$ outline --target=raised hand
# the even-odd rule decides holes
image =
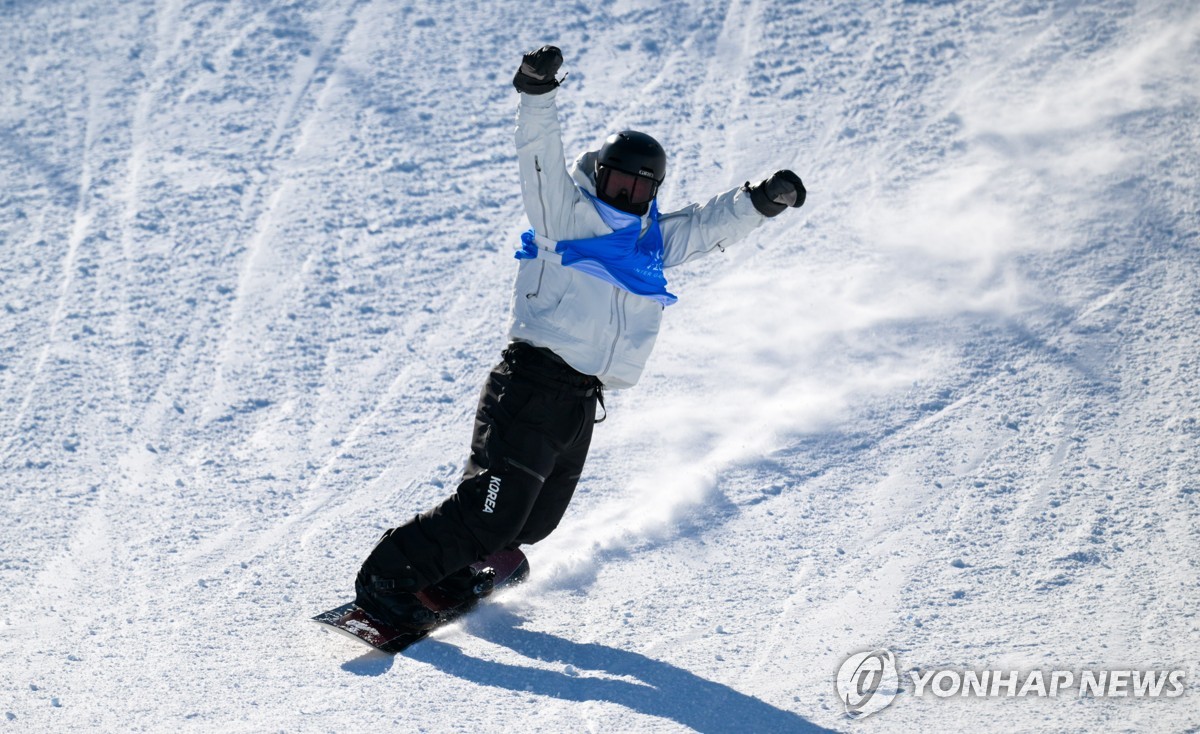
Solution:
[[[789,207],[799,207],[804,204],[806,197],[806,190],[801,180],[794,172],[785,169],[776,172],[754,186],[746,185],[751,195],[751,199],[756,209],[765,216],[774,217]]]
[[[522,62],[513,79],[513,85],[518,91],[528,94],[536,95],[548,92],[559,86],[560,82],[555,77],[563,61],[561,50],[557,46],[546,45],[523,56]]]

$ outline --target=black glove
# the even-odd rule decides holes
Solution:
[[[561,50],[557,46],[547,45],[535,51],[525,54],[521,65],[513,78],[513,85],[518,91],[533,95],[538,95],[546,93],[558,87],[560,83],[555,77],[563,61]]]
[[[752,202],[757,210],[766,217],[773,217],[784,211],[788,207],[799,207],[804,204],[806,197],[806,190],[800,178],[790,170],[780,170],[752,187],[747,181],[744,188],[750,192]]]

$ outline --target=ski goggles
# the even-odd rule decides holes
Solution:
[[[655,198],[659,183],[648,177],[634,174],[599,164],[597,168],[597,190],[602,199],[613,200],[620,200],[623,194],[631,204],[639,205],[648,203]]]

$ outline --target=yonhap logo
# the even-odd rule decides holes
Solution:
[[[888,650],[878,649],[852,655],[842,663],[837,673],[836,688],[848,716],[853,719],[860,719],[883,710],[904,690],[918,698],[929,696],[941,699],[992,698],[1080,698],[1125,697],[1150,699],[1182,697],[1187,690],[1186,670],[1181,668],[1046,670],[990,669],[953,669],[949,668],[913,669],[905,673],[913,686],[902,685],[895,655]]]
[[[881,649],[852,655],[839,668],[836,681],[839,698],[843,703],[848,716],[855,719],[863,718],[884,709],[894,700],[900,689],[895,655],[889,651]]]

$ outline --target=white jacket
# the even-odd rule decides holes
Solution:
[[[520,94],[515,136],[525,211],[537,235],[538,257],[520,260],[515,286],[510,338],[550,349],[579,372],[596,376],[609,388],[634,386],[642,372],[658,334],[663,308],[657,301],[630,293],[593,276],[563,265],[553,246],[559,241],[586,238],[610,233],[593,204],[579,189],[595,194],[594,171],[595,151],[582,154],[567,172],[554,91],[541,95]],[[737,187],[715,197],[703,205],[692,204],[674,212],[660,214],[659,221],[664,242],[663,268],[676,266],[733,243],[767,220],[753,206],[748,192]],[[643,231],[649,224],[649,216],[643,217]]]

